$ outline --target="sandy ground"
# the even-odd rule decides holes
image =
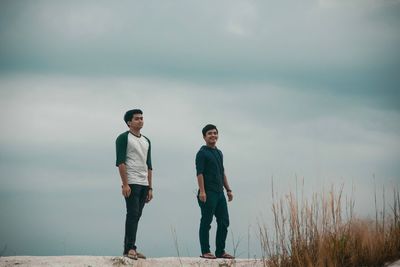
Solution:
[[[156,266],[162,267],[177,266],[207,266],[226,267],[231,266],[250,267],[263,266],[262,261],[253,259],[251,260],[246,259],[226,260],[221,259],[213,260],[209,260],[198,258],[189,258],[185,257],[181,258],[174,257],[156,258],[152,258],[144,260],[132,260],[125,257],[99,256],[13,256],[9,257],[0,257],[0,266],[70,266],[94,267],[111,266],[135,266],[139,267]],[[395,267],[400,267],[400,260],[388,266]]]
[[[213,260],[208,260],[199,258],[187,257],[178,258],[174,257],[154,258],[134,260],[124,257],[100,256],[13,256],[9,257],[0,257],[0,266],[70,266],[94,267],[109,266],[131,266],[144,267],[157,266],[161,267],[176,266],[214,266],[218,267],[231,266],[239,266],[243,267],[248,266],[263,266],[262,261],[253,259],[251,260],[246,259],[228,260],[221,259]]]

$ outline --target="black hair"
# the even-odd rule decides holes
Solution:
[[[208,131],[211,130],[215,129],[217,132],[218,134],[218,130],[216,126],[211,124],[208,124],[202,129],[202,133],[204,137]]]
[[[133,110],[129,110],[125,113],[124,118],[125,123],[126,123],[127,125],[129,120],[130,122],[135,114],[143,114],[142,110],[138,109],[131,109]]]

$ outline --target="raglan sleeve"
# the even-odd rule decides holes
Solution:
[[[116,140],[115,145],[116,143],[116,166],[118,167],[120,164],[125,163],[126,159],[126,141],[125,143],[124,138],[121,134]]]
[[[151,143],[149,139],[147,138],[146,138],[149,144],[149,146],[147,156],[146,162],[148,169],[152,170],[153,169],[152,166],[151,151]]]

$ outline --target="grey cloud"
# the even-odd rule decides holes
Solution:
[[[331,0],[328,8],[318,2],[308,1],[301,4],[284,1],[279,3],[269,2],[225,2],[211,5],[180,2],[154,4],[137,2],[70,2],[42,1],[34,4],[27,3],[3,2],[4,6],[0,33],[2,38],[0,57],[3,72],[14,71],[112,75],[140,75],[172,77],[200,82],[209,80],[230,82],[239,81],[268,81],[317,90],[323,89],[342,92],[364,92],[382,97],[382,104],[398,109],[398,105],[390,99],[399,99],[397,89],[399,82],[396,71],[400,65],[398,49],[400,41],[398,33],[399,19],[395,16],[388,16],[400,8],[399,2],[383,2],[375,5],[354,0],[352,5],[336,4]]]

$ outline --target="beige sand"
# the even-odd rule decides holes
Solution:
[[[186,257],[180,258],[174,257],[156,258],[152,258],[144,260],[132,260],[125,257],[101,256],[12,256],[10,257],[0,257],[0,266],[19,266],[73,266],[92,267],[115,266],[131,266],[144,267],[157,266],[161,267],[178,266],[205,266],[226,267],[230,266],[251,267],[263,266],[262,260],[248,259],[224,260],[223,259],[209,260],[198,258],[190,258]],[[392,267],[400,267],[400,260],[395,263],[390,265]]]

